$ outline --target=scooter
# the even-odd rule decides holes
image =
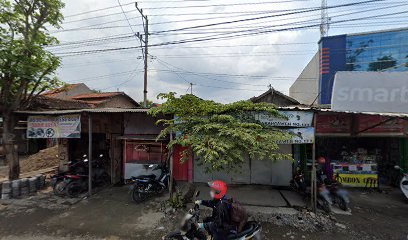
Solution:
[[[163,237],[162,240],[204,240],[211,239],[206,234],[204,230],[197,228],[197,224],[200,218],[200,210],[199,205],[195,204],[193,208],[189,210],[183,219],[181,223],[181,227],[180,229],[170,233]],[[232,234],[228,236],[228,240],[260,240],[261,236],[262,226],[257,222],[253,221],[249,221],[245,226],[242,232],[236,234]],[[197,198],[200,192],[196,192],[195,197]]]
[[[407,199],[408,197],[408,171],[407,171],[403,169],[399,166],[397,166],[393,167],[397,170],[401,170],[399,171],[403,172],[403,176],[400,183],[400,188],[403,193]]]
[[[300,170],[299,169],[295,175],[294,175],[292,180],[290,182],[290,186],[292,189],[293,190],[303,195],[307,194],[306,193],[307,186],[306,184],[304,175],[302,171]]]
[[[132,184],[129,191],[131,198],[134,202],[139,203],[144,201],[151,196],[159,194],[164,192],[168,188],[170,175],[168,168],[161,164],[154,167],[154,165],[149,165],[149,168],[153,171],[161,170],[161,175],[157,178],[155,174],[147,175],[142,175],[137,177],[133,177],[129,180]]]
[[[332,211],[331,206],[335,204],[336,204],[344,211],[348,211],[349,209],[350,200],[348,192],[344,189],[339,188],[340,185],[341,184],[334,180],[329,183],[321,184],[320,185],[318,189],[318,196],[319,194],[317,201],[319,205],[325,212],[329,213]]]
[[[71,161],[65,164],[68,168],[68,171],[62,171],[58,170],[58,173],[50,177],[50,180],[51,178],[50,184],[53,189],[54,194],[58,196],[63,196],[65,193],[65,184],[64,180],[66,175],[70,174],[74,174],[83,173],[85,172],[87,168],[85,164],[87,161],[86,156],[87,158],[87,155],[83,155],[83,159],[73,162]]]
[[[86,173],[72,174],[66,175],[64,178],[64,190],[63,188],[64,193],[70,197],[74,198],[79,196],[79,194],[88,190],[88,186],[89,182],[88,180],[89,176],[87,172]],[[109,180],[109,176],[104,169],[100,164],[98,160],[93,164],[92,175],[92,184],[99,186],[105,185]],[[98,156],[102,159],[103,155]],[[88,162],[87,158],[84,162]]]

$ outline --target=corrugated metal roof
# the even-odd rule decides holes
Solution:
[[[133,109],[111,108],[98,108],[94,109],[89,109],[67,110],[40,111],[15,111],[19,114],[40,115],[59,115],[68,114],[91,113],[147,113],[150,109],[139,108]],[[310,107],[302,105],[294,105],[296,106],[279,107],[278,110],[293,110],[302,111],[325,112],[343,113],[350,114],[358,114],[373,115],[395,117],[408,118],[408,113],[388,113],[366,112],[339,111],[333,111],[332,109],[328,108]]]
[[[346,111],[335,111],[330,108],[326,105],[319,107],[310,107],[303,105],[296,105],[292,106],[284,107],[280,107],[277,109],[284,110],[290,110],[305,111],[324,112],[342,113],[351,114],[360,114],[371,115],[384,116],[395,117],[408,118],[408,113],[386,113],[370,112],[366,112]]]
[[[145,109],[139,108],[134,109],[114,108],[98,108],[94,109],[88,109],[68,110],[63,110],[43,111],[17,111],[15,112],[19,114],[40,115],[58,115],[69,114],[90,113],[147,113],[149,109]]]

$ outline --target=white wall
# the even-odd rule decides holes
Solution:
[[[259,160],[245,161],[239,172],[232,172],[228,173],[222,172],[205,173],[205,166],[199,165],[197,161],[194,161],[194,182],[207,182],[211,180],[222,180],[227,183],[238,184],[256,184],[278,186],[289,186],[292,175],[292,161],[288,160],[282,160],[274,162],[266,159],[264,160]],[[292,145],[280,145],[280,149],[279,152],[285,154],[292,154]]]
[[[297,79],[292,85],[289,90],[289,96],[297,100],[302,104],[310,105],[314,102],[315,105],[318,104],[318,98],[315,102],[315,100],[318,95],[319,91],[319,62],[320,60],[318,51],[315,55],[304,69]]]

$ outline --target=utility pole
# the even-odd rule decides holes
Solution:
[[[144,108],[147,108],[147,95],[148,71],[148,38],[149,34],[148,23],[148,17],[143,14],[143,9],[138,8],[138,4],[136,1],[135,5],[142,17],[143,26],[144,30],[144,34],[140,35],[142,34],[137,33],[137,37],[141,40],[140,41],[144,43],[144,92],[143,90],[144,98]]]
[[[190,82],[191,94],[192,96],[193,94],[193,85],[195,84],[191,83]]]

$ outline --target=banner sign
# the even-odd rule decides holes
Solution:
[[[299,111],[279,111],[279,113],[287,117],[286,118],[279,118],[272,116],[268,113],[267,112],[261,113],[257,113],[255,117],[257,121],[258,120],[262,123],[266,125],[274,126],[287,127],[312,127],[313,125],[313,112]]]
[[[286,129],[292,136],[292,138],[288,140],[282,141],[278,141],[279,144],[310,144],[314,142],[314,128],[312,127],[308,127],[310,128],[296,128]]]
[[[81,132],[81,124],[80,115],[65,115],[63,116],[31,116],[28,118],[27,131],[27,138],[80,138]]]
[[[351,115],[350,115],[339,113],[323,114],[319,113],[318,115],[317,113],[316,126],[316,133],[343,133],[350,134],[351,132],[352,120]]]
[[[354,187],[370,187],[375,188],[373,187],[378,187],[378,175],[376,174],[338,174],[340,175],[336,178],[338,182],[345,186]]]
[[[408,113],[407,109],[408,99],[408,72],[337,72],[334,82],[331,110],[338,111],[368,112],[387,113]]]
[[[390,120],[390,117],[380,116],[363,115],[359,115],[358,118],[358,130],[361,131],[365,131],[361,134],[368,133],[405,133],[408,125],[408,121],[404,119],[397,118],[393,119]]]

